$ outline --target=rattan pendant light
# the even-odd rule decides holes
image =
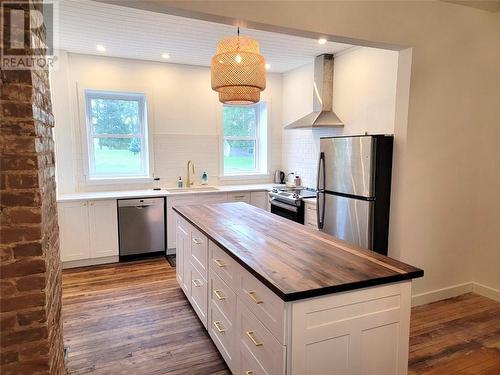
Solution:
[[[246,37],[240,37],[238,27],[238,36],[226,38],[220,41],[217,46],[217,52],[213,57],[211,63],[211,88],[219,93],[219,101],[226,104],[250,104],[260,102],[260,92],[266,88],[266,80],[265,59],[260,53],[259,48],[259,44],[256,40]]]

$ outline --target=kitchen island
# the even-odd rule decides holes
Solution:
[[[177,256],[177,280],[232,372],[236,374],[407,374],[409,326],[411,299],[411,279],[423,276],[422,270],[384,256],[355,247],[325,234],[243,203],[223,203],[221,204],[174,207],[178,215],[176,222]]]

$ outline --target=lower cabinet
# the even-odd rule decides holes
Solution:
[[[268,204],[269,200],[269,196],[267,191],[256,191],[250,193],[250,204],[261,209],[269,211]]]
[[[118,257],[119,253],[118,242],[118,230],[117,207],[116,200],[99,200],[95,201],[86,201],[64,202],[58,204],[58,217],[60,237],[60,248],[61,260],[67,264],[72,261],[76,265],[80,265],[77,261],[88,261],[91,265],[93,259],[101,259],[109,257]]]
[[[316,200],[312,201],[306,199],[305,202],[304,225],[307,225],[306,226],[314,229],[318,229],[317,213]]]
[[[406,281],[294,301],[285,302],[252,275],[224,251],[181,217],[177,216],[177,281],[233,374],[256,375],[321,375],[330,374],[353,375],[361,374],[376,375],[402,375],[407,373],[409,325],[411,298],[411,281]],[[208,246],[193,242],[193,238],[207,242]],[[199,256],[195,260],[192,256],[193,246]],[[206,278],[200,268],[207,269]],[[200,267],[200,260],[207,263]],[[200,257],[200,251],[208,252]]]
[[[286,347],[265,325],[260,319],[271,323],[273,331],[283,340],[285,310],[284,303],[268,289],[261,284],[238,264],[219,247],[181,217],[177,216],[177,280],[228,366],[233,373],[254,374],[283,375],[285,370]],[[200,269],[208,268],[208,284]],[[192,285],[186,286],[186,268],[190,269],[187,275]],[[200,247],[207,252],[206,257],[200,255]],[[199,246],[207,240],[208,246]],[[199,265],[202,260],[206,261],[205,265]],[[193,257],[194,252],[198,253],[197,258]],[[186,240],[191,238],[191,244]]]

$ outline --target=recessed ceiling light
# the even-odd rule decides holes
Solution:
[[[97,45],[96,46],[96,50],[99,52],[105,52],[106,50],[106,49],[103,45],[99,44]]]
[[[268,70],[272,67],[271,66],[270,64],[265,64],[265,69]]]
[[[171,56],[167,53],[162,53],[161,56],[163,59],[169,59],[170,57]]]
[[[318,43],[322,45],[327,43],[327,39],[323,38],[319,38],[321,39],[318,39]]]

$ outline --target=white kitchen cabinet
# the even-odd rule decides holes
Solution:
[[[203,268],[208,268],[207,280],[190,262],[191,292],[185,294],[229,367],[234,374],[302,375],[345,374],[379,374],[402,375],[407,373],[409,324],[411,295],[411,281],[404,281],[285,302],[212,241],[208,240],[209,253],[207,261],[203,258]],[[181,217],[180,222],[185,224],[177,227],[181,237],[188,237],[183,232],[196,233],[196,237],[204,234]],[[186,258],[191,244],[178,246],[178,256]]]
[[[228,202],[241,202],[250,203],[250,192],[230,192],[232,193],[228,193],[228,197],[227,198]]]
[[[75,202],[58,203],[58,218],[59,226],[60,248],[61,260],[64,262],[90,258],[90,247],[88,209],[88,201],[77,201]]]
[[[118,257],[119,253],[118,242],[118,224],[116,200],[100,200],[98,201],[87,201],[65,202],[58,204],[58,216],[60,236],[60,246],[61,260],[64,262],[69,262],[89,260],[108,257]]]
[[[250,204],[256,207],[260,208],[264,210],[268,210],[268,192],[266,191],[256,191],[250,193]]]
[[[316,200],[307,200],[306,198],[305,202],[304,225],[314,229],[318,229],[317,213]]]
[[[96,258],[112,256],[119,256],[117,208],[116,200],[101,200],[99,201],[89,201],[88,204],[89,222],[90,234],[90,254],[91,258]]]
[[[189,259],[190,258],[189,253],[190,239],[191,235],[190,232],[190,228],[186,222],[178,216],[177,221],[176,241],[178,249],[176,259],[176,276],[178,283],[182,288],[187,296],[190,294],[190,283],[189,276],[190,272]]]

